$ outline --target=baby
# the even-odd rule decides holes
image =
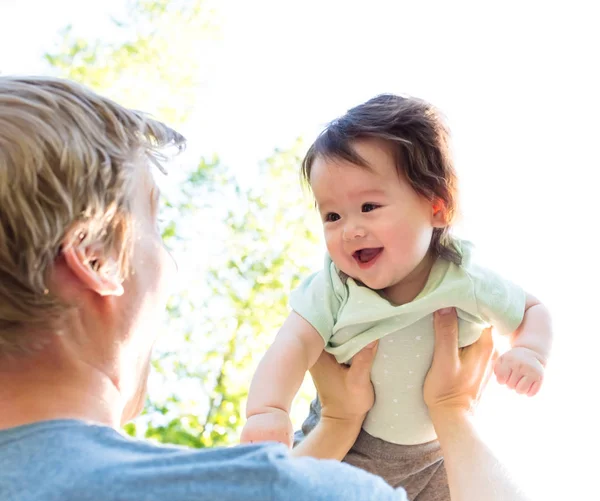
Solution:
[[[333,354],[340,363],[351,363],[352,357],[373,340],[380,340],[371,375],[377,398],[363,425],[363,431],[345,460],[383,476],[390,484],[407,488],[412,499],[418,494],[420,499],[450,499],[438,443],[422,394],[423,384],[432,360],[434,336],[432,314],[439,309],[456,308],[459,319],[459,346],[473,344],[488,324],[509,337],[512,348],[497,360],[494,368],[498,381],[521,394],[534,395],[539,391],[551,345],[550,317],[544,306],[521,288],[475,263],[472,244],[454,238],[448,233],[456,213],[456,177],[449,149],[449,134],[438,112],[430,104],[414,98],[380,95],[352,109],[331,124],[321,133],[303,160],[302,173],[313,192],[322,219],[327,251],[323,270],[309,277],[291,296],[292,311],[261,362],[251,384],[247,406],[247,423],[242,433],[242,442],[274,440],[292,445],[293,430],[289,417],[290,405],[306,374],[323,350]]]

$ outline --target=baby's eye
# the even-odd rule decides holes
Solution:
[[[362,212],[369,212],[376,209],[380,207],[379,205],[372,203],[366,203],[362,205]]]
[[[325,220],[327,222],[334,222],[340,219],[340,216],[336,213],[328,213],[327,215],[326,213]]]

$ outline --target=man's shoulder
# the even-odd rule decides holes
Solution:
[[[37,424],[0,433],[0,484],[5,487],[15,501],[33,501],[48,499],[122,501],[136,499],[180,501],[186,499],[240,499],[242,493],[248,500],[261,499],[256,482],[262,475],[265,479],[263,486],[276,479],[271,465],[286,455],[285,448],[276,446],[254,446],[225,449],[195,449],[162,445],[125,436],[108,427],[73,421],[58,421]],[[250,478],[256,483],[250,492],[251,485]]]
[[[14,501],[30,501],[55,498],[85,500],[122,501],[136,499],[180,501],[185,500],[242,499],[246,501],[274,499],[313,499],[317,500],[340,499],[363,499],[368,492],[380,492],[392,497],[392,491],[378,478],[333,461],[319,461],[307,458],[293,459],[284,446],[277,444],[248,445],[226,448],[194,449],[162,445],[127,437],[108,427],[72,422],[63,422],[32,427],[12,436],[12,440],[3,440],[0,432],[0,461],[6,469],[0,472],[0,484],[7,484]],[[35,467],[31,467],[31,458],[36,458]]]

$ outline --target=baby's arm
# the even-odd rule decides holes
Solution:
[[[517,330],[509,337],[512,348],[498,359],[495,366],[495,372],[500,384],[506,384],[509,388],[514,389],[519,393],[533,396],[538,392],[543,380],[544,371],[550,352],[553,338],[550,314],[543,304],[533,296],[527,294],[524,318]]]
[[[553,338],[551,320],[550,314],[547,309],[541,302],[531,295],[527,294],[524,318],[518,329],[512,334],[510,339],[512,347],[520,347],[532,350],[536,354],[544,366],[547,362],[551,349]]]
[[[254,376],[250,387],[246,412],[247,422],[241,434],[241,443],[264,441],[279,441],[291,447],[293,440],[293,430],[289,416],[292,401],[303,381],[306,371],[312,367],[325,347],[323,339],[310,323],[293,311],[286,320],[277,335],[274,342],[261,361]]]

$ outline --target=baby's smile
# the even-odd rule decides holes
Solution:
[[[358,250],[353,253],[353,257],[359,266],[364,269],[369,267],[374,264],[377,259],[383,251],[383,246],[378,248],[366,248]]]

